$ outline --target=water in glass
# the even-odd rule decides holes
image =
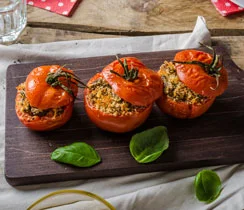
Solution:
[[[25,28],[26,24],[27,17],[26,16],[26,0],[0,0],[0,43],[9,42],[15,41],[23,30]]]

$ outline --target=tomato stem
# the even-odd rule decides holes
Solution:
[[[46,78],[46,82],[53,87],[59,87],[61,88],[71,95],[75,98],[75,96],[71,88],[70,87],[71,83],[77,86],[77,87],[84,88],[88,88],[88,86],[81,81],[76,75],[71,72],[67,72],[61,69],[66,65],[62,65],[55,73],[49,72]],[[65,77],[68,85],[67,86],[62,83],[59,79],[59,78],[63,78],[61,77]],[[73,80],[75,81],[72,81]],[[80,84],[82,85],[79,85]]]
[[[117,72],[113,70],[110,70],[110,72],[115,74],[120,77],[121,77],[126,80],[128,81],[132,81],[131,82],[138,78],[138,70],[137,68],[133,68],[133,67],[132,65],[130,71],[128,65],[126,58],[125,60],[124,58],[124,63],[120,60],[118,56],[116,54],[116,57],[119,63],[120,63],[124,70],[124,74],[122,75]]]

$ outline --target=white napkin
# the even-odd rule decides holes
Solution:
[[[192,33],[137,37],[72,41],[41,44],[4,46],[0,44],[0,114],[2,117],[0,120],[0,209],[6,210],[19,209],[26,209],[33,202],[39,198],[51,192],[61,189],[77,189],[89,191],[99,195],[106,199],[119,210],[137,210],[187,209],[210,209],[214,208],[219,209],[244,209],[244,167],[240,165],[212,167],[217,171],[225,185],[224,189],[218,199],[213,203],[208,205],[198,202],[194,195],[193,186],[194,177],[200,169],[194,169],[169,172],[162,172],[139,174],[134,175],[110,178],[71,181],[65,182],[16,187],[9,186],[4,177],[4,138],[5,90],[5,75],[7,66],[16,62],[34,62],[48,60],[54,60],[104,55],[113,55],[119,53],[124,53],[145,52],[199,47],[199,42],[210,44],[210,34],[207,28],[203,17],[198,17],[196,25]],[[73,206],[67,207],[59,207],[58,209],[78,209]]]

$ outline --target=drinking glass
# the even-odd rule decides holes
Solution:
[[[26,0],[0,0],[0,43],[11,42],[15,41],[21,33],[25,27],[26,25],[27,19],[26,10]]]

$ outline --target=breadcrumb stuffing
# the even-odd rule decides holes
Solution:
[[[20,94],[21,100],[17,101],[16,100],[16,105],[20,107],[21,107],[20,110],[25,113],[29,114],[31,116],[37,116],[41,117],[43,116],[54,117],[54,118],[60,115],[64,112],[64,108],[63,107],[57,108],[52,108],[44,110],[39,109],[35,107],[32,107],[29,102],[25,94],[25,83],[21,83],[16,89]]]
[[[175,66],[172,62],[169,62],[165,61],[161,66],[159,72],[158,72],[162,79],[164,83],[164,88],[163,90],[166,95],[172,99],[176,101],[180,101],[185,102],[189,104],[202,104],[206,99],[207,98],[203,96],[194,92],[181,82],[178,76],[176,71]]]
[[[87,97],[87,99],[90,103],[93,106],[98,110],[99,110],[104,113],[111,114],[115,116],[126,115],[131,115],[135,113],[136,112],[141,112],[147,108],[144,106],[137,106],[133,105],[130,103],[125,101],[113,92],[112,88],[111,87],[104,79],[100,78],[99,78],[90,85],[89,89],[89,93]]]

